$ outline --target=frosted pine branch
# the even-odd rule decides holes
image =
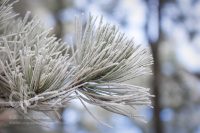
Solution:
[[[150,52],[146,49],[135,45],[132,40],[127,39],[124,34],[120,33],[116,27],[109,24],[104,24],[101,17],[98,23],[96,18],[90,16],[84,29],[80,19],[76,19],[76,35],[74,53],[75,61],[75,65],[78,66],[78,71],[75,77],[75,84],[79,84],[87,81],[87,84],[77,89],[80,98],[84,101],[88,103],[100,106],[105,109],[116,113],[125,115],[130,116],[135,116],[131,112],[127,112],[126,109],[128,107],[134,108],[139,105],[151,105],[149,90],[148,88],[140,87],[124,83],[124,82],[138,77],[142,75],[149,74],[151,73],[150,69],[150,65],[152,65],[152,58]],[[124,108],[120,108],[121,105],[125,106]]]
[[[12,4],[8,5],[7,1],[0,4],[0,92],[5,102],[0,103],[1,106],[10,106],[20,110],[23,110],[25,113],[30,110],[46,110],[65,107],[70,100],[79,99],[82,103],[86,102],[90,104],[96,105],[112,112],[132,117],[138,116],[127,109],[135,110],[138,105],[150,106],[151,105],[149,89],[125,83],[128,81],[143,75],[151,73],[150,68],[153,61],[151,54],[146,48],[134,44],[132,40],[128,40],[116,27],[109,24],[104,24],[102,18],[99,20],[90,16],[84,28],[83,24],[79,18],[76,19],[75,24],[75,40],[73,46],[64,43],[48,33],[51,30],[46,30],[36,17],[29,21],[30,12],[23,19],[16,17],[16,14],[12,10]]]

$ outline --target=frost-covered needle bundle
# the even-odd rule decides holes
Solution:
[[[116,27],[109,24],[104,24],[101,18],[100,20],[89,15],[89,17],[85,27],[82,26],[83,24],[80,19],[76,18],[75,25],[76,33],[73,46],[64,43],[49,34],[49,30],[44,29],[42,24],[38,21],[38,17],[30,20],[28,12],[23,19],[16,17],[16,14],[12,10],[12,4],[9,5],[7,1],[0,4],[0,93],[3,100],[0,104],[0,106],[7,106],[22,110],[26,113],[30,110],[35,110],[58,109],[66,106],[69,101],[73,99],[79,99],[86,108],[84,102],[99,106],[109,111],[128,116],[134,117],[138,114],[132,114],[131,110],[135,110],[138,105],[151,105],[149,89],[142,87],[129,84],[125,82],[146,74],[150,74],[150,70],[149,66],[152,65],[152,57],[150,53],[147,49],[133,43],[133,41],[126,38],[124,34],[120,33]]]

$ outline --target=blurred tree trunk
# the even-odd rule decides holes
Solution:
[[[153,89],[153,94],[155,95],[154,102],[154,108],[153,112],[154,118],[154,124],[153,122],[155,133],[163,133],[163,125],[160,116],[161,109],[160,96],[161,98],[160,91],[160,84],[162,79],[161,72],[161,67],[159,55],[159,48],[162,40],[161,21],[161,8],[163,7],[164,1],[165,0],[148,0],[149,11],[149,17],[153,17],[151,16],[153,13],[154,17],[154,22],[155,22],[153,26],[156,26],[153,28],[157,29],[157,36],[155,40],[149,37],[149,36],[151,33],[148,34],[149,40],[150,45],[152,50],[152,54],[154,59],[153,71],[154,75],[152,83]],[[153,25],[148,24],[150,23],[148,21],[147,28],[148,28]],[[151,19],[153,18],[148,18]]]
[[[160,118],[161,105],[160,104],[160,77],[161,79],[160,70],[160,63],[159,59],[158,48],[159,42],[156,42],[151,44],[152,52],[154,60],[153,73],[154,73],[153,84],[153,94],[155,95],[154,102],[154,113],[153,111],[154,117],[154,121],[155,133],[163,133],[162,126],[162,122]]]
[[[60,15],[62,11],[65,7],[65,0],[59,0],[55,2],[55,8],[53,12],[54,17],[56,22],[55,33],[56,37],[60,39],[63,38],[64,34],[64,28]]]
[[[22,17],[23,18],[25,16],[26,12],[30,10],[29,7],[28,1],[26,0],[19,0],[19,2],[15,3],[13,7],[14,11],[18,13],[18,15]],[[15,0],[11,0],[10,3],[17,1]]]

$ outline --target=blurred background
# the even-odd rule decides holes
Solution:
[[[135,43],[147,46],[151,49],[154,59],[154,65],[152,68],[154,75],[147,77],[142,77],[133,81],[134,84],[150,87],[155,97],[152,99],[154,108],[141,108],[138,114],[144,115],[144,119],[148,122],[146,124],[139,121],[105,111],[93,106],[88,105],[92,112],[102,121],[110,124],[113,128],[103,126],[93,119],[79,102],[75,101],[69,104],[68,108],[62,111],[62,124],[48,123],[51,127],[47,129],[32,128],[29,132],[35,132],[41,130],[45,132],[82,133],[169,133],[200,133],[200,0],[20,0],[20,2],[14,5],[14,10],[19,13],[23,17],[27,10],[31,11],[33,16],[38,16],[47,28],[54,27],[53,31],[56,36],[69,43],[73,42],[74,28],[73,24],[75,16],[81,16],[84,22],[90,12],[93,16],[104,16],[104,21],[118,26],[120,30],[126,34],[130,38],[134,38]],[[9,128],[1,127],[0,131],[5,133],[10,132],[23,132],[14,124]]]

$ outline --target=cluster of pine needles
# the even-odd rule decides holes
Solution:
[[[102,17],[95,17],[89,16],[85,25],[78,17],[75,20],[75,35],[73,44],[67,44],[58,39],[54,36],[50,34],[50,30],[45,29],[37,17],[30,18],[29,11],[24,18],[20,18],[12,9],[14,3],[10,3],[6,0],[0,2],[0,94],[1,98],[0,107],[11,107],[27,113],[31,110],[43,111],[46,110],[53,110],[66,107],[69,101],[77,98],[87,108],[85,103],[95,105],[115,113],[135,118],[138,114],[132,114],[138,105],[151,106],[151,95],[148,88],[133,85],[126,82],[137,78],[143,75],[151,73],[150,68],[153,61],[152,57],[148,49],[134,44],[133,40],[127,39],[125,35],[119,31],[117,27],[103,22]]]

